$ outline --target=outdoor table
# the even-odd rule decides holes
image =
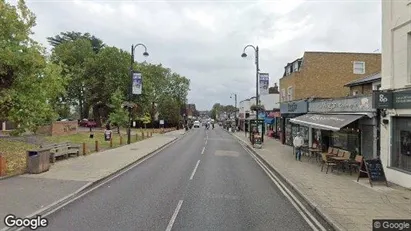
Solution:
[[[320,161],[318,160],[321,155],[320,154],[322,150],[318,148],[310,148],[308,149],[310,153],[315,155],[315,159],[317,163],[318,162]],[[311,154],[309,160],[313,157],[312,156]]]

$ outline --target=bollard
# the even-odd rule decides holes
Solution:
[[[113,141],[111,136],[110,141],[110,148],[114,147],[113,146]]]
[[[95,151],[98,152],[99,150],[98,144],[98,140],[95,140]]]
[[[136,132],[136,141],[138,141],[138,134]]]
[[[0,152],[0,176],[5,176],[6,174],[6,160],[4,156],[4,154],[3,156]]]
[[[86,144],[87,143],[83,142],[83,146],[82,147],[83,151],[83,155],[86,155]]]
[[[142,130],[141,135],[142,133],[142,139],[144,139],[144,132]]]
[[[120,134],[120,147],[122,144],[122,136]]]

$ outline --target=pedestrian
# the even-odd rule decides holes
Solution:
[[[293,141],[293,144],[295,148],[296,154],[295,152],[296,156],[296,160],[301,161],[301,149],[304,144],[304,140],[303,137],[302,137],[300,132],[299,131]]]

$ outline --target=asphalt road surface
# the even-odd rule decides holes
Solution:
[[[261,168],[232,136],[218,127],[213,130],[205,131],[204,127],[193,130],[183,138],[146,161],[112,181],[69,204],[48,216],[49,226],[40,230],[68,230],[73,231],[96,230],[139,230],[156,231],[183,230],[196,231],[213,230],[226,230],[230,231],[245,230],[305,230],[312,230],[300,214],[273,183]]]

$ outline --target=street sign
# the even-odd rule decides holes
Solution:
[[[164,120],[160,120],[159,124],[162,125],[164,125]]]

